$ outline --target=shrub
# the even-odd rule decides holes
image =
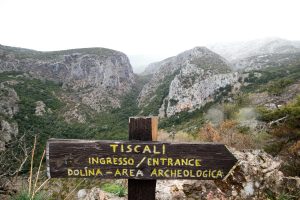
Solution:
[[[25,191],[22,191],[16,195],[11,198],[11,200],[45,200],[49,199],[42,193],[39,193],[37,194],[33,197],[32,198],[30,194],[27,190],[23,190]]]
[[[224,143],[224,144],[238,149],[242,149],[253,148],[254,146],[254,139],[251,134],[246,134],[242,133],[239,131],[239,127],[237,122],[233,120],[227,120],[223,122],[222,122],[219,127],[214,127],[209,123],[205,124],[200,130],[198,134],[200,140],[210,142],[217,142]]]
[[[285,156],[286,161],[283,166],[282,171],[287,175],[295,176],[300,176],[300,164],[299,160],[300,138],[300,123],[299,125],[300,117],[300,95],[294,101],[284,106],[279,109],[274,110],[270,110],[263,108],[259,108],[260,115],[260,119],[264,121],[269,124],[268,133],[276,138],[273,142],[265,147],[266,151],[274,156],[280,154]]]

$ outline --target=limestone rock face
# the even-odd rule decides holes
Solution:
[[[44,114],[45,112],[46,114],[46,108],[45,110],[46,106],[45,103],[42,101],[38,101],[34,103],[36,103],[35,111],[35,115],[38,116],[43,116]]]
[[[13,122],[9,123],[9,122],[5,120],[1,120],[0,125],[0,152],[5,150],[5,144],[9,142],[14,138],[12,137],[16,137],[18,133],[18,127],[17,123]]]
[[[55,81],[62,84],[63,87],[70,90],[73,90],[76,96],[80,98],[81,102],[100,112],[107,107],[120,107],[120,102],[119,97],[123,95],[130,90],[134,82],[134,75],[129,60],[126,55],[120,52],[108,49],[101,48],[79,49],[54,52],[40,52],[36,51],[19,49],[0,45],[0,72],[11,71],[18,71],[25,72],[36,78]]]
[[[19,98],[15,90],[9,86],[16,83],[7,81],[5,82],[1,82],[0,85],[0,152],[6,150],[5,145],[13,139],[18,133],[18,126],[16,122],[13,122],[7,119],[11,119],[19,110],[18,104]]]
[[[199,70],[194,66],[190,66],[189,69],[183,68],[180,74],[176,75],[171,83],[168,96],[165,98],[164,103],[160,109],[159,116],[165,116],[169,117],[175,114],[185,110],[191,111],[195,109],[203,106],[207,103],[214,100],[214,95],[220,88],[224,88],[228,85],[232,84],[238,80],[238,73],[214,74],[208,74],[203,70]],[[185,81],[189,81],[194,76],[198,77],[191,83]]]
[[[12,118],[14,114],[16,114],[19,110],[18,104],[19,98],[15,90],[8,85],[11,83],[3,82],[1,83],[0,84],[0,113],[4,115],[5,117]]]
[[[149,83],[145,85],[139,96],[139,106],[141,107],[149,105],[157,95],[157,90],[161,91],[163,86],[165,95],[165,96],[159,98],[164,98],[160,105],[159,114],[162,117],[169,117],[177,113],[187,110],[192,110],[204,106],[206,103],[214,100],[214,94],[223,88],[238,81],[238,74],[233,72],[232,71],[227,61],[218,55],[204,47],[196,47],[196,48],[186,51],[178,55],[154,64],[160,69],[155,73]]]

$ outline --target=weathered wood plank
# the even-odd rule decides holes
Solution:
[[[157,140],[158,119],[157,117],[153,117],[143,118],[139,117],[141,118],[130,118],[129,121],[129,140],[155,141]],[[142,180],[128,179],[128,199],[131,200],[155,200],[155,198],[156,180]],[[139,163],[135,167],[139,166],[139,168],[143,169],[147,169],[142,161],[143,161],[144,157],[140,159],[139,158]]]
[[[224,145],[211,143],[174,143],[143,141],[98,141],[50,139],[47,144],[47,152],[48,174],[51,177],[92,177],[97,176],[101,178],[118,178],[141,179],[222,179],[236,162],[236,158],[232,155]],[[207,175],[203,175],[205,170],[209,171],[217,170],[221,170],[222,176],[213,174]],[[93,175],[93,171],[100,169],[102,173]],[[163,170],[164,175],[156,174],[154,171]],[[168,175],[167,170],[175,170],[176,172],[172,171],[172,175]],[[118,170],[124,170],[119,176]],[[188,176],[186,170],[192,170]],[[137,176],[138,171],[144,175]],[[90,170],[87,175],[85,170]],[[74,170],[78,170],[74,175]],[[132,173],[129,174],[130,169]],[[126,174],[126,168],[128,171]]]

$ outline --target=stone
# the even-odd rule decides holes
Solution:
[[[87,190],[86,189],[82,189],[78,191],[77,194],[78,200],[81,200],[85,198],[87,194]]]
[[[46,107],[45,103],[42,101],[38,101],[34,103],[36,104],[35,111],[35,115],[38,116],[42,116],[46,113],[46,109],[45,109]]]
[[[108,200],[108,198],[104,192],[99,188],[93,187],[95,188],[93,188],[87,193],[83,199],[86,200]]]
[[[17,136],[18,132],[19,132],[17,123],[15,122],[9,122],[5,120],[1,120],[0,125],[0,152],[5,150],[5,144],[11,141],[11,140]]]
[[[177,180],[166,180],[157,182],[157,200],[168,199],[176,199],[177,197],[180,199],[205,199],[209,200],[216,199],[255,199],[253,200],[267,199],[266,190],[272,191],[277,196],[288,193],[297,195],[300,187],[300,177],[285,177],[280,170],[280,168],[282,161],[278,158],[273,158],[272,156],[261,150],[251,150],[237,151],[233,149],[229,149],[236,157],[239,161],[235,169],[231,173],[226,180],[213,181],[207,180],[185,180],[181,181]]]
[[[6,117],[11,118],[19,111],[18,102],[19,102],[19,98],[16,92],[13,88],[8,87],[6,82],[2,82],[1,84],[0,82],[0,113]]]
[[[95,187],[94,187],[90,189],[91,190],[83,189],[79,190],[77,194],[78,200],[124,200],[128,198],[126,197],[121,197],[115,196],[115,195],[104,191],[99,188]]]

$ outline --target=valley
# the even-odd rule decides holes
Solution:
[[[0,172],[0,195],[11,195],[6,191],[17,192],[16,188],[11,189],[12,177],[28,175],[30,163],[28,158],[33,146],[33,139],[37,136],[36,155],[34,162],[38,163],[48,138],[128,140],[128,118],[132,116],[159,116],[159,139],[169,141],[183,141],[219,142],[225,144],[243,161],[227,182],[207,182],[202,185],[214,188],[213,191],[221,190],[224,197],[231,197],[233,192],[238,198],[258,198],[259,194],[266,198],[275,199],[282,195],[295,199],[299,198],[300,173],[300,43],[275,38],[230,46],[225,45],[206,47],[196,47],[164,60],[150,64],[143,74],[134,74],[129,59],[124,53],[110,49],[98,48],[77,49],[52,52],[43,52],[0,45]],[[267,173],[251,171],[251,163],[268,163],[266,167],[274,166]],[[268,174],[280,174],[281,181],[274,183]],[[235,184],[237,188],[228,189],[229,182],[235,182],[239,177],[243,177],[241,181]],[[250,186],[254,190],[250,193],[245,192],[249,184],[256,184],[260,186]],[[293,182],[294,186],[284,188],[285,181]],[[64,198],[52,190],[55,199]],[[198,183],[194,182],[188,186],[195,189]],[[86,182],[85,187],[89,187],[93,184]],[[259,180],[258,176],[264,176],[265,180]],[[186,191],[183,195],[194,196]],[[261,157],[263,161],[255,160]]]

